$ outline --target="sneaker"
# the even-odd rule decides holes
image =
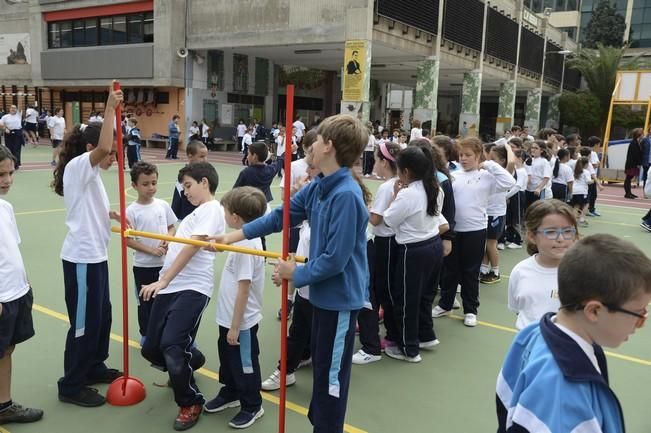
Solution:
[[[296,368],[297,370],[303,367],[306,367],[311,365],[312,364],[312,360],[311,357],[306,359],[301,360]]]
[[[280,372],[277,368],[269,377],[269,378],[262,382],[261,389],[265,391],[274,391],[280,389]],[[295,374],[291,373],[286,375],[286,386],[293,386],[296,382]]]
[[[521,244],[513,243],[509,243],[506,247],[509,249],[521,249],[523,248]]]
[[[486,284],[494,284],[501,281],[501,277],[499,274],[495,274],[492,270],[488,274],[484,274],[481,278],[480,276],[480,282]]]
[[[233,400],[229,401],[219,395],[218,394],[215,398],[207,402],[203,406],[203,410],[209,413],[215,413],[220,412],[226,409],[231,408],[240,407],[240,400]]]
[[[485,283],[489,276],[489,273],[484,273],[480,272],[479,279],[480,283]]]
[[[372,175],[368,174],[365,174],[364,177],[366,178],[368,178]]]
[[[456,296],[453,303],[453,310],[462,308],[460,303],[457,299]]]
[[[497,249],[500,250],[504,250],[505,248],[505,244],[503,243],[498,243],[497,245]]]
[[[588,222],[584,220],[585,221],[580,221],[578,222],[579,226],[584,227],[588,227],[589,225],[589,223]]]
[[[173,428],[178,431],[182,431],[187,430],[191,428],[197,423],[202,411],[202,405],[198,404],[193,406],[183,407],[179,408],[179,412],[174,422]]]
[[[470,327],[475,327],[477,324],[477,317],[475,314],[469,313],[464,315],[464,325]]]
[[[439,318],[445,316],[447,316],[451,314],[451,310],[445,310],[438,305],[432,309],[432,317],[435,318]]]
[[[419,354],[415,356],[411,357],[406,355],[400,348],[395,346],[385,348],[385,354],[391,358],[408,362],[413,363],[418,363],[423,360]]]
[[[77,394],[73,396],[65,396],[60,393],[58,397],[61,402],[74,404],[83,407],[97,407],[103,405],[106,401],[105,397],[100,394],[97,389],[88,387],[83,387]]]
[[[588,216],[595,217],[600,217],[601,215],[600,213],[595,210],[593,210],[588,212]]]
[[[438,339],[434,339],[434,340],[422,342],[419,342],[419,347],[420,349],[431,350],[433,349],[441,343]]]
[[[17,403],[13,403],[12,405],[0,412],[0,426],[9,423],[31,423],[40,420],[43,416],[43,411],[39,409],[29,408],[24,407]]]
[[[288,321],[291,317],[292,312],[293,308],[293,301],[288,299],[287,304],[288,309],[287,316]],[[280,320],[281,320],[282,316],[282,309],[279,309],[277,315],[277,319]]]
[[[381,350],[384,351],[387,347],[391,347],[396,346],[396,343],[392,341],[385,338],[382,338],[380,342]]]
[[[88,377],[85,383],[86,385],[103,384],[110,384],[117,379],[123,376],[124,374],[123,372],[112,368],[108,368],[101,376],[95,377]]]
[[[242,410],[234,417],[233,417],[229,423],[230,427],[238,429],[243,429],[248,427],[252,425],[257,419],[261,418],[264,414],[264,410],[262,407],[257,411],[252,413]]]
[[[360,349],[360,350],[353,355],[352,360],[352,364],[362,365],[367,364],[378,361],[382,359],[381,355],[375,355],[369,354],[364,351]]]
[[[640,226],[644,229],[649,232],[651,232],[651,224],[646,222],[647,221],[642,221],[640,224]]]

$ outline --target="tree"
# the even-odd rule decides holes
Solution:
[[[577,127],[582,130],[591,129],[598,125],[600,120],[599,100],[596,96],[589,92],[582,91],[578,92],[564,92],[561,96],[559,102],[559,109],[561,113],[562,123],[568,125]]]
[[[640,69],[644,63],[641,59],[641,55],[623,58],[625,48],[608,47],[598,44],[596,49],[583,49],[579,51],[575,57],[568,59],[567,63],[568,67],[579,71],[586,83],[590,92],[597,98],[599,110],[598,123],[599,128],[603,128],[605,125],[618,70],[629,70]]]
[[[626,26],[625,19],[622,15],[617,13],[614,7],[609,0],[601,0],[594,10],[585,30],[582,38],[583,46],[587,48],[596,49],[599,43],[605,46],[621,48],[624,44],[623,38]]]

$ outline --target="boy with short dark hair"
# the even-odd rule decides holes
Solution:
[[[588,185],[588,216],[602,216],[596,209],[597,189],[599,186],[599,190],[603,190],[603,188],[596,177],[597,176],[600,164],[600,160],[595,148],[598,148],[601,142],[601,138],[594,136],[590,136],[586,142],[586,146],[591,150],[588,156],[590,165],[591,165],[595,173],[595,182]]]
[[[127,141],[127,153],[128,165],[130,169],[139,161],[141,160],[140,152],[141,142],[141,134],[140,130],[137,126],[138,122],[136,118],[130,117],[127,121],[128,131],[126,135]]]
[[[141,161],[134,164],[130,172],[132,187],[136,190],[138,195],[137,200],[130,204],[126,210],[128,219],[135,230],[174,236],[175,230],[176,216],[167,202],[154,197],[157,191],[158,171],[156,165]],[[138,294],[143,286],[158,281],[160,271],[163,266],[168,247],[168,242],[145,238],[127,238],[127,245],[134,250],[134,259],[133,272],[138,304],[138,321],[142,344],[145,338],[151,309],[153,302],[142,299]]]
[[[184,219],[188,215],[194,211],[196,207],[189,202],[184,193],[183,185],[177,180],[173,194],[171,207],[179,221]],[[197,140],[193,140],[186,146],[186,153],[188,160],[188,165],[197,162],[207,162],[208,150],[205,144]]]
[[[29,339],[35,335],[33,326],[32,315],[33,294],[26,273],[19,247],[21,242],[12,205],[7,201],[0,199],[0,268],[0,426],[10,422],[27,423],[40,420],[43,415],[43,410],[24,407],[11,400],[11,378],[12,354],[16,345]],[[0,145],[0,195],[7,194],[12,184],[15,171],[15,158],[7,147]]]
[[[316,432],[342,433],[350,380],[356,320],[358,313],[368,300],[367,236],[368,214],[360,186],[350,170],[359,158],[368,140],[368,130],[359,119],[345,115],[335,115],[324,120],[317,129],[317,139],[312,148],[312,164],[324,174],[295,194],[290,203],[290,224],[295,226],[307,218],[311,228],[310,260],[306,265],[297,268],[295,262],[280,260],[275,273],[277,278],[292,280],[297,287],[310,285],[310,301],[313,305],[312,340],[313,380],[313,392],[308,416]],[[243,226],[240,230],[215,238],[218,243],[231,243],[282,231],[282,208],[279,207],[269,214]]]
[[[179,411],[174,423],[174,430],[187,430],[197,423],[205,401],[194,380],[193,372],[203,365],[205,358],[194,344],[201,317],[212,295],[214,274],[213,267],[214,253],[192,246],[171,242],[158,281],[142,287],[140,294],[144,301],[154,298],[146,337],[142,349],[142,355],[155,367],[168,371],[170,382]],[[222,234],[225,228],[223,207],[213,198],[218,185],[218,176],[214,167],[208,162],[196,162],[183,167],[179,172],[178,179],[184,188],[184,194],[196,209],[181,222],[176,233],[178,237],[202,240],[207,237]]]
[[[265,162],[268,156],[268,150],[265,142],[257,141],[248,146],[247,155],[247,159],[248,165],[240,173],[233,187],[234,188],[246,186],[254,187],[260,190],[264,195],[267,202],[271,202],[273,199],[270,188],[271,183],[282,167],[283,159],[277,159],[273,164],[266,164]]]
[[[231,427],[240,429],[248,427],[264,414],[260,392],[261,378],[259,361],[258,324],[262,318],[262,304],[265,274],[263,257],[248,254],[229,252],[221,276],[220,286],[218,295],[216,320],[219,326],[218,348],[220,364],[219,379],[223,386],[216,397],[204,405],[204,410],[211,413],[219,412],[228,408],[241,406],[240,411],[228,422]],[[253,187],[246,186],[232,189],[223,196],[221,202],[224,208],[226,221],[229,227],[240,230],[243,225],[264,215],[267,205],[266,199],[260,190]],[[261,238],[236,242],[237,246],[258,250],[262,250]]]
[[[609,386],[606,360],[602,346],[616,348],[645,323],[648,316],[648,305],[651,300],[651,261],[633,244],[610,235],[600,234],[581,239],[565,254],[558,270],[558,291],[561,307],[557,313],[547,313],[540,321],[525,328],[515,337],[497,380],[497,399],[498,433],[514,432],[570,432],[581,431],[616,433],[625,431],[623,414],[618,400]],[[608,263],[608,266],[597,266],[585,273],[585,263]]]

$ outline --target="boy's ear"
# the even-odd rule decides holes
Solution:
[[[586,318],[590,323],[594,323],[598,321],[598,315],[600,311],[606,309],[600,301],[594,300],[590,300],[586,302],[586,303],[583,309],[583,313]]]
[[[201,185],[207,187],[205,188],[209,188],[210,184],[208,179],[205,177],[204,176],[201,180]]]

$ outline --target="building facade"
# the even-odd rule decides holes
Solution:
[[[64,107],[69,124],[87,120],[91,112],[103,110],[108,80],[118,78],[126,92],[126,110],[138,116],[144,135],[167,135],[167,124],[173,114],[181,114],[183,130],[190,121],[205,119],[218,137],[229,139],[238,120],[258,119],[266,124],[284,119],[286,83],[296,84],[295,109],[307,125],[333,113],[346,112],[401,128],[408,128],[411,119],[418,119],[444,133],[498,134],[513,123],[525,124],[533,130],[557,123],[557,98],[561,87],[577,88],[579,76],[564,68],[564,50],[576,50],[576,44],[543,18],[522,7],[521,0],[495,0],[487,4],[479,0],[258,0],[243,2],[220,0],[3,0],[0,17],[0,54],[0,110],[23,97],[25,103],[37,102],[41,108]]]

